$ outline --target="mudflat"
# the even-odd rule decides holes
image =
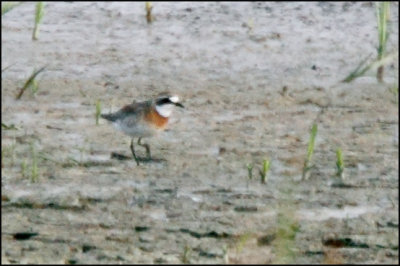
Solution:
[[[331,2],[153,3],[154,22],[147,24],[144,3],[46,3],[37,41],[31,41],[35,3],[24,3],[2,16],[2,68],[9,67],[2,72],[2,121],[8,128],[2,128],[2,263],[356,263],[398,263],[398,146],[398,97],[390,89],[398,85],[398,62],[385,66],[384,83],[379,83],[372,71],[350,83],[341,82],[359,63],[370,55],[375,58],[378,39],[375,4],[368,2]],[[102,119],[96,126],[96,102],[100,103],[103,114],[114,111],[134,100],[144,100],[165,90],[179,94],[186,109],[174,111],[167,130],[155,138],[143,139],[150,144],[155,160],[137,166],[134,160],[119,160],[110,156],[114,151],[130,156],[129,139]],[[387,51],[398,51],[398,3],[392,2]],[[319,126],[308,180],[300,179],[313,123]],[[31,73],[45,65],[45,70],[37,76],[38,91],[34,94],[28,88],[18,101],[15,96]],[[336,177],[336,151],[339,147],[342,151],[345,169],[345,180]],[[265,184],[261,184],[259,172],[265,159],[271,162]],[[253,164],[253,178],[249,178],[247,164]],[[145,156],[145,150],[137,147],[138,156]]]

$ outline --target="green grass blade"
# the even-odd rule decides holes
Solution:
[[[361,62],[359,66],[344,79],[341,81],[348,83],[361,76],[366,72],[371,69],[373,71],[388,64],[389,64],[394,61],[398,58],[398,51],[391,53],[384,56],[380,59],[373,62],[364,67],[360,70],[361,66],[364,65],[368,58]]]
[[[248,177],[251,181],[253,174],[252,175],[253,167],[254,165],[251,163],[249,163],[245,166],[247,166],[248,173]]]
[[[14,63],[2,69],[1,72],[3,72],[15,65],[17,63]]]
[[[350,82],[356,78],[363,75],[364,73],[370,69],[370,65],[364,66],[369,59],[370,59],[371,55],[370,55],[367,57],[362,61],[360,63],[356,68],[356,69],[349,74],[346,78],[341,81],[346,83]]]
[[[390,3],[388,2],[379,2],[381,3],[377,3],[377,8],[378,28],[379,41],[378,52],[378,59],[382,58],[386,46],[387,36],[388,38],[387,24],[389,16],[389,11]]]
[[[377,58],[378,61],[382,59],[384,57],[386,50],[386,46],[388,37],[388,33],[387,26],[389,18],[389,11],[390,3],[388,2],[381,2],[376,4],[377,8],[378,33],[378,37],[379,43],[377,50],[378,55]],[[377,68],[377,78],[379,82],[383,82],[383,73],[384,67],[383,65]]]
[[[337,176],[343,179],[344,177],[343,172],[344,174],[344,163],[342,153],[342,151],[339,147],[336,152],[336,158],[337,156],[336,164],[337,170],[336,172]]]
[[[3,123],[1,123],[2,129],[9,130],[18,130],[15,126],[14,124],[8,125],[7,125]]]
[[[96,103],[96,112],[95,116],[96,120],[96,125],[100,124],[99,123],[99,118],[101,114],[101,104],[100,100],[97,100]]]
[[[146,17],[147,23],[151,23],[153,21],[153,17],[151,13],[153,7],[151,2],[147,2],[145,3],[146,13]]]
[[[25,83],[16,97],[16,99],[20,99],[25,90],[30,86],[32,86],[37,75],[45,69],[45,67],[43,67],[37,71],[34,71]]]
[[[42,2],[38,2],[36,5],[35,18],[35,22],[32,37],[33,40],[37,40],[37,37],[39,29],[39,25],[44,15],[44,3]]]
[[[2,16],[13,9],[14,8],[21,4],[20,2],[2,2],[1,5],[2,10],[1,11]]]
[[[279,205],[278,205],[276,218],[277,220],[276,236],[272,243],[272,247],[274,251],[275,255],[272,264],[289,264],[294,263],[297,256],[298,249],[296,243],[296,236],[300,230],[300,225],[295,215],[295,211],[296,205],[294,202],[293,193],[293,188],[296,185],[292,182],[287,182],[283,188],[279,189]]]
[[[313,124],[311,131],[310,139],[308,147],[307,156],[307,160],[308,162],[311,161],[312,156],[314,151],[315,141],[318,128],[317,129],[317,124]]]
[[[260,170],[261,179],[261,183],[265,184],[266,182],[266,177],[270,167],[270,161],[268,160],[263,160],[263,166],[261,172]]]
[[[311,129],[310,138],[307,151],[307,155],[306,159],[304,163],[302,177],[303,180],[308,179],[308,174],[310,169],[312,168],[310,164],[314,150],[315,145],[315,141],[318,129],[317,124],[313,124],[312,128]]]

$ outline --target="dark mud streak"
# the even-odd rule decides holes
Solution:
[[[2,163],[2,220],[2,231],[23,232],[31,228],[41,234],[26,241],[17,241],[10,235],[3,235],[3,263],[120,263],[181,263],[182,244],[197,250],[188,261],[192,263],[270,263],[278,255],[270,228],[279,228],[278,214],[281,206],[293,207],[294,218],[300,219],[301,230],[296,233],[296,254],[293,264],[318,264],[324,262],[327,250],[334,250],[348,263],[398,263],[398,103],[386,87],[398,81],[398,64],[386,68],[387,84],[379,84],[374,76],[366,76],[350,84],[339,83],[367,54],[376,53],[376,9],[374,3],[305,3],[270,2],[221,4],[204,2],[154,3],[155,21],[150,29],[146,23],[143,3],[109,3],[49,2],[46,6],[45,24],[38,45],[26,41],[29,36],[30,12],[34,10],[34,3],[25,3],[4,16],[2,33],[3,65],[14,65],[2,76],[2,116],[8,126],[14,123],[18,130],[2,130],[2,141],[7,148],[16,143],[15,156],[4,156]],[[114,110],[132,100],[144,100],[169,87],[187,101],[187,109],[174,115],[176,119],[163,137],[151,140],[157,155],[167,159],[166,163],[147,162],[136,168],[125,139],[102,121],[98,127],[94,122],[94,100],[101,100],[105,112]],[[279,192],[301,172],[310,126],[317,116],[321,130],[318,134],[315,152],[316,166],[312,181],[295,183],[290,198]],[[44,176],[35,184],[22,177],[20,163],[30,162],[29,143],[38,142],[40,166]],[[259,181],[247,182],[246,162],[260,163],[265,157],[271,158],[270,183],[260,186]],[[18,102],[14,96],[35,67],[52,61],[52,67],[38,76],[40,88],[35,97],[27,90]],[[341,187],[332,185],[337,145],[342,147],[347,175]],[[240,254],[235,254],[235,247],[228,246],[226,257],[221,258],[221,246],[238,239],[243,229],[255,234],[253,240],[245,243]],[[392,2],[391,14],[390,50],[398,50],[398,3]],[[113,150],[125,153],[127,160],[109,159]],[[361,214],[352,218],[339,215],[352,210]],[[368,244],[369,248],[347,248],[343,246]],[[333,236],[325,247],[320,236]],[[82,156],[83,160],[68,159],[68,155]],[[175,185],[182,196],[178,197],[174,190]],[[346,248],[332,248],[335,243]],[[84,148],[80,155],[75,147]],[[57,189],[65,185],[72,189]],[[300,218],[303,210],[308,216]]]
[[[14,239],[19,240],[27,240],[31,239],[31,238],[36,236],[40,234],[36,232],[19,232],[14,234],[13,235]]]
[[[356,248],[369,248],[369,245],[365,243],[361,243],[354,241],[350,238],[333,238],[325,240],[324,239],[323,243],[325,246],[329,246],[339,248],[345,247]]]
[[[10,203],[4,204],[3,203],[2,208],[18,208],[37,209],[50,209],[61,210],[80,211],[87,210],[87,206],[76,206],[60,205],[56,203],[49,203],[45,204],[41,203],[33,203],[23,202],[21,203]]]
[[[229,238],[233,237],[233,236],[225,232],[219,233],[212,231],[204,233],[199,233],[185,228],[181,228],[180,231],[180,232],[185,233],[187,233],[196,238],[208,238],[206,237],[213,238]]]

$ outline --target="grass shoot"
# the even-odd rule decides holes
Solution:
[[[337,168],[336,175],[342,179],[344,179],[344,164],[343,159],[342,152],[340,148],[338,148],[336,152],[336,158],[337,156],[336,165]]]
[[[248,232],[239,236],[235,244],[236,255],[237,254],[239,254],[243,249],[245,245],[253,236],[253,234],[249,232]]]
[[[27,175],[27,169],[28,169],[26,160],[23,160],[21,163],[21,173],[23,178],[25,178]]]
[[[6,158],[10,158],[11,160],[11,166],[14,166],[15,158],[15,152],[16,146],[15,139],[14,139],[12,144],[8,145],[9,146],[2,147],[2,166],[3,164],[3,160]]]
[[[383,82],[383,74],[384,66],[394,61],[398,58],[398,52],[393,52],[389,54],[386,53],[386,47],[389,34],[388,30],[388,26],[390,6],[390,2],[380,2],[376,4],[377,13],[378,35],[377,60],[367,64],[367,61],[369,61],[370,56],[363,60],[354,71],[353,71],[341,82],[350,82],[359,77],[365,74],[368,70],[372,69],[373,71],[377,70],[377,79],[379,82]]]
[[[312,128],[311,129],[310,138],[308,146],[307,155],[306,159],[304,163],[302,178],[303,180],[307,180],[309,176],[309,171],[313,166],[311,165],[311,161],[314,150],[315,142],[316,137],[318,128],[317,125],[318,124],[313,124]]]
[[[380,3],[376,3],[377,9],[378,31],[379,41],[378,50],[377,48],[378,55],[377,60],[379,61],[380,60],[384,57],[385,53],[388,36],[387,23],[388,25],[390,6],[390,2],[378,2]],[[378,67],[377,72],[377,78],[379,82],[383,82],[383,73],[384,67],[383,65]]]
[[[274,248],[276,253],[276,258],[272,264],[286,264],[293,263],[295,256],[295,239],[296,235],[299,230],[299,226],[292,214],[287,211],[278,213],[278,228],[276,234],[276,238],[273,243]]]
[[[31,91],[33,95],[37,95],[36,94],[38,90],[39,89],[38,84],[36,79],[34,79],[30,87],[31,87]]]
[[[394,84],[393,86],[389,87],[389,91],[396,97],[394,99],[395,103],[398,103],[398,84]]]
[[[248,173],[248,177],[251,181],[253,174],[253,169],[254,165],[255,164],[249,163],[245,166],[247,166]]]
[[[99,123],[99,118],[101,114],[101,104],[100,100],[97,100],[96,103],[96,114],[95,112],[96,125],[100,124]]]
[[[288,264],[293,263],[296,257],[296,252],[297,252],[295,239],[298,231],[300,230],[300,225],[298,221],[295,216],[295,206],[293,196],[293,188],[296,186],[290,181],[289,184],[285,184],[283,188],[280,191],[280,203],[278,209],[277,217],[277,221],[276,236],[272,243],[273,248],[276,255],[271,264]]]
[[[147,23],[151,23],[154,19],[151,12],[153,7],[151,3],[152,2],[146,2],[145,5],[146,13],[146,17]]]
[[[1,152],[2,150],[1,157],[1,164],[3,168],[4,162],[5,164],[5,159],[11,159],[10,161],[10,165],[13,166],[14,166],[15,161],[16,157],[16,151],[15,153],[16,147],[16,135],[14,131],[12,134],[13,136],[11,140],[11,143],[7,145],[2,143],[2,145]],[[3,127],[3,122],[2,124],[2,129]]]
[[[32,36],[32,40],[36,40],[38,39],[37,37],[39,29],[39,25],[43,17],[44,13],[44,3],[42,2],[37,2],[36,6],[35,15],[35,22]]]
[[[384,56],[384,57],[378,60],[373,61],[372,63],[366,64],[366,63],[370,57],[370,56],[363,60],[357,67],[354,71],[353,71],[344,79],[341,81],[348,83],[359,77],[364,75],[367,71],[371,69],[372,70],[378,69],[394,61],[398,58],[398,52],[394,52]]]
[[[14,63],[2,69],[1,72],[3,72],[15,65],[17,63]]]
[[[369,56],[362,61],[360,63],[356,68],[356,69],[349,74],[346,78],[341,81],[344,82],[348,83],[361,76],[371,68],[371,66],[370,64],[365,66],[366,62],[368,61],[371,56],[370,54]]]
[[[270,167],[270,161],[268,160],[263,160],[263,166],[261,170],[260,169],[261,183],[264,184],[266,183],[266,179],[267,173]]]
[[[8,125],[7,125],[3,123],[1,123],[1,125],[2,129],[7,130],[18,130],[15,126],[14,124]]]
[[[190,246],[186,245],[184,247],[183,253],[181,257],[181,259],[182,263],[187,264],[189,263],[190,257],[192,250]]]
[[[2,2],[1,5],[1,14],[3,15],[10,11],[14,8],[21,4],[20,2]]]
[[[24,85],[20,90],[17,96],[16,97],[17,100],[21,98],[24,92],[28,87],[33,86],[34,86],[35,82],[35,79],[37,75],[45,69],[45,67],[43,67],[38,70],[39,71],[33,71],[33,72],[29,78],[27,80]],[[36,84],[37,86],[37,83]]]

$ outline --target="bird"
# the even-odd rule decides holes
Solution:
[[[140,102],[133,101],[131,104],[126,105],[116,112],[107,114],[101,114],[102,118],[107,120],[113,124],[116,129],[131,137],[131,142],[130,147],[133,157],[139,166],[139,159],[136,155],[134,145],[134,138],[138,138],[137,144],[145,148],[147,156],[147,160],[151,160],[151,154],[149,145],[141,142],[142,138],[155,136],[166,129],[169,118],[175,106],[182,108],[184,108],[183,104],[180,101],[179,96],[171,94],[167,92],[163,92],[148,100]]]

